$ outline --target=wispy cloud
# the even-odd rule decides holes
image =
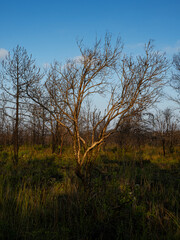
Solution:
[[[124,51],[124,53],[129,54],[135,57],[143,53],[143,48],[144,50],[145,43],[139,42],[140,43],[125,44]]]
[[[83,56],[77,56],[72,59],[77,63],[81,63],[84,59]]]
[[[50,68],[50,64],[48,63],[43,63],[43,66],[44,70],[48,70]]]
[[[145,44],[140,42],[140,43],[131,44],[127,44],[126,47],[127,48],[131,49],[132,50],[137,50],[138,48],[142,48],[146,45]]]
[[[8,51],[6,49],[0,48],[0,60],[4,59],[8,54]]]
[[[165,49],[163,49],[167,54],[171,55],[176,53],[180,51],[180,40],[179,40],[172,46],[167,46],[163,48]]]
[[[164,53],[164,52],[168,55],[166,56],[172,57],[173,54],[175,54],[180,51],[180,40],[176,41],[173,45],[168,45],[162,46],[162,47],[160,51],[160,52]],[[143,53],[143,49],[145,45],[146,44],[139,42],[141,43],[129,44],[125,45],[125,51],[126,49],[127,53],[130,53],[135,56],[140,54]],[[156,43],[155,46],[156,48]]]

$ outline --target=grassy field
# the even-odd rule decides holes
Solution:
[[[138,150],[132,149],[126,150],[120,149],[116,146],[107,146],[105,151],[101,151],[97,159],[93,165],[86,184],[84,184],[74,175],[75,164],[73,160],[72,150],[69,148],[65,148],[61,158],[51,152],[50,148],[43,148],[42,146],[28,147],[23,146],[20,150],[19,163],[15,168],[12,163],[12,154],[10,148],[4,149],[0,152],[0,239],[18,240],[35,239],[40,240],[73,239],[84,240],[107,239],[142,240],[147,239],[151,240],[160,239],[180,239],[180,149],[175,149],[174,154],[168,154],[164,158],[160,148],[147,146]]]

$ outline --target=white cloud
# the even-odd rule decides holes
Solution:
[[[84,59],[83,56],[77,56],[72,59],[77,63],[81,63]]]
[[[0,48],[0,59],[4,59],[8,54],[8,51],[6,49]]]
[[[162,53],[164,53],[164,51],[167,55],[168,56],[172,57],[173,54],[175,54],[180,51],[180,40],[176,41],[173,45],[166,45],[162,46],[161,50],[159,51]],[[137,43],[135,44],[129,44],[125,45],[125,49],[127,53],[128,52],[132,54],[133,51],[133,55],[137,55],[143,53],[143,49],[145,45],[144,43]],[[155,43],[155,48],[156,46],[156,41]]]
[[[163,48],[165,49],[163,49],[166,53],[172,55],[170,54],[174,54],[180,51],[180,40],[179,40],[172,46],[167,46]]]
[[[44,69],[47,70],[50,68],[50,64],[48,63],[44,63],[43,66]]]
[[[62,65],[62,69],[64,69],[71,66],[71,61],[77,64],[81,64],[84,59],[83,56],[78,56],[68,59],[68,61],[64,64]]]

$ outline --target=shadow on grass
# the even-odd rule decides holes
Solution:
[[[179,176],[180,164],[174,165],[168,169],[163,169],[147,160],[135,161],[131,161],[111,160],[106,157],[102,157],[101,161],[96,163],[92,166],[89,178],[88,185],[84,185],[76,179],[65,174],[68,169],[62,168],[61,164],[57,164],[53,156],[40,160],[36,159],[27,161],[15,169],[11,166],[4,164],[1,167],[1,176],[0,220],[0,239],[31,239],[44,240],[69,239],[86,240],[97,239],[101,240],[118,239],[132,240],[157,239],[179,239],[178,213],[179,211]]]

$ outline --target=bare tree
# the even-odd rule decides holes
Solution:
[[[36,104],[29,104],[28,112],[30,113],[27,119],[27,128],[31,134],[31,142],[33,145],[36,144],[42,144],[42,146],[45,146],[45,140],[47,129],[46,125],[47,117],[45,113],[45,109]]]
[[[7,143],[8,142],[7,139],[9,136],[10,134],[11,136],[10,131],[7,131],[7,130],[9,127],[9,122],[7,116],[5,114],[5,104],[2,100],[0,103],[0,152],[2,148],[3,145],[4,147]]]
[[[18,162],[19,140],[19,128],[20,112],[23,111],[27,100],[25,97],[25,84],[31,80],[31,81],[36,77],[36,78],[40,76],[39,69],[37,69],[34,63],[34,60],[32,60],[32,56],[28,56],[27,52],[23,47],[17,46],[12,52],[12,54],[9,53],[7,57],[2,61],[1,81],[1,85],[3,92],[3,99],[6,103],[6,115],[13,119],[14,123],[13,137],[14,155],[14,163],[17,164]]]
[[[175,70],[170,81],[170,84],[172,88],[176,91],[177,95],[176,97],[171,97],[171,101],[172,100],[178,104],[179,106],[180,104],[180,51],[179,53],[174,55],[173,58],[173,65],[175,68]]]
[[[168,145],[169,149],[169,152],[173,154],[175,141],[176,137],[176,134],[178,126],[178,122],[176,118],[171,109],[167,108],[163,111],[158,110],[154,116],[153,114],[152,123],[154,132],[157,134],[157,137],[160,141],[162,145],[163,155],[166,156],[166,148]]]
[[[78,58],[70,60],[64,65],[56,63],[52,65],[44,85],[45,98],[49,97],[49,105],[45,105],[42,99],[38,93],[42,87],[32,86],[27,86],[28,95],[36,102],[38,103],[51,113],[51,114],[59,123],[63,127],[67,130],[73,139],[74,153],[75,159],[77,163],[77,167],[76,171],[77,175],[83,178],[82,172],[82,168],[94,160],[95,152],[102,143],[113,133],[117,130],[118,126],[129,117],[141,112],[151,105],[156,101],[160,94],[161,89],[163,85],[163,79],[168,66],[165,56],[154,50],[150,41],[145,47],[145,55],[134,58],[122,55],[123,46],[119,38],[113,48],[110,34],[106,34],[104,41],[96,40],[92,48],[84,47],[83,42],[78,42],[78,46],[81,54]],[[88,131],[90,131],[91,140],[86,141],[81,132],[82,115],[85,104],[87,98],[93,99],[94,98],[98,99],[99,95],[104,98],[104,102],[107,103],[103,113],[98,115],[95,123],[88,126]],[[94,110],[94,106],[92,103],[90,112],[93,114]],[[59,114],[63,116],[63,122],[58,119]]]
[[[66,128],[65,130],[58,122],[63,120],[61,119],[58,120],[60,121],[54,120],[50,114],[50,121],[49,119],[50,125],[50,127],[49,128],[51,133],[52,139],[52,153],[56,153],[60,156],[62,155],[62,151],[64,143],[64,138],[67,134]]]
[[[114,142],[118,143],[124,150],[128,149],[129,147],[133,148],[132,147],[136,150],[140,150],[142,145],[143,147],[147,142],[148,139],[151,134],[151,131],[149,121],[149,113],[145,112],[146,113],[139,113],[133,116],[132,116],[125,121],[118,127],[117,132],[118,133],[114,134]],[[113,136],[111,140],[112,142],[113,140]]]

